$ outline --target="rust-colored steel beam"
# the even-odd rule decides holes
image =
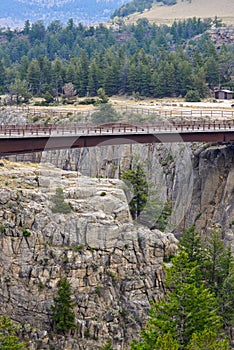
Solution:
[[[130,132],[121,134],[121,133],[100,134],[94,135],[91,134],[87,135],[77,135],[39,136],[40,135],[31,137],[27,136],[2,137],[0,139],[0,155],[21,154],[25,153],[40,152],[47,150],[65,149],[74,148],[90,147],[111,145],[130,144],[141,143],[139,144],[156,143],[205,142],[220,143],[230,143],[234,142],[234,131],[230,130],[213,130],[211,131],[194,131],[172,132],[138,133]]]

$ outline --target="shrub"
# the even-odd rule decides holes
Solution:
[[[5,350],[3,349],[14,350],[25,350],[30,349],[26,345],[25,343],[21,343],[17,335],[18,327],[14,325],[12,321],[6,316],[1,316],[0,321],[0,349]]]
[[[56,188],[56,192],[54,196],[53,195],[51,199],[54,204],[55,204],[51,209],[53,213],[61,213],[65,214],[70,213],[72,209],[70,205],[64,201],[64,196],[63,189],[61,188]]]
[[[190,92],[189,90],[185,96],[185,101],[188,102],[200,102],[201,100],[201,98],[199,92],[196,90],[190,90]]]
[[[93,113],[91,117],[92,118],[92,122],[96,124],[109,123],[115,122],[119,120],[119,115],[111,105],[111,104],[106,103],[106,104],[101,105],[100,110],[96,112]]]
[[[22,230],[23,234],[24,237],[29,237],[31,234],[31,232],[26,229],[24,229]]]

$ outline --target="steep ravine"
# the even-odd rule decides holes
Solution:
[[[22,333],[29,342],[31,350],[42,349],[54,349],[58,350],[81,349],[90,350],[99,349],[110,337],[116,350],[127,349],[129,341],[138,334],[141,326],[146,320],[150,300],[158,300],[164,293],[162,266],[163,259],[176,251],[177,241],[173,234],[152,230],[132,222],[122,182],[117,180],[84,177],[78,172],[60,170],[49,165],[12,163],[5,161],[0,161],[0,234],[1,238],[0,269],[0,312],[9,315],[14,321],[23,323]],[[57,291],[57,283],[63,277],[67,277],[71,285],[72,298],[75,304],[75,321],[78,328],[70,337],[56,336],[51,330],[51,306]],[[52,198],[57,188],[62,188],[67,202],[73,207],[69,214],[52,213],[53,202]]]

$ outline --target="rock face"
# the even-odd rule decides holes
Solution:
[[[91,179],[76,172],[60,170],[50,166],[11,163],[1,160],[0,175],[0,233],[1,237],[0,272],[0,299],[1,313],[9,315],[13,320],[25,324],[22,331],[29,340],[31,350],[39,349],[99,349],[110,337],[115,349],[127,349],[130,340],[139,334],[140,327],[146,320],[150,300],[156,300],[162,296],[164,291],[162,265],[163,259],[176,252],[177,241],[173,234],[165,234],[157,230],[152,230],[132,222],[126,197],[122,188],[122,182],[118,180],[102,179]],[[65,276],[71,284],[71,292],[75,307],[75,320],[77,328],[74,334],[68,337],[56,336],[51,330],[51,306],[57,291],[57,282]],[[57,188],[62,188],[67,203],[73,208],[68,214],[53,212],[53,196]]]
[[[220,226],[220,230],[223,232],[223,236],[227,243],[232,245],[232,250],[234,254],[234,145],[224,146],[212,146],[194,153],[193,165],[194,179],[195,179],[193,189],[190,205],[183,225],[188,226],[195,223],[198,230],[205,233],[211,227],[215,224]]]
[[[139,161],[143,164],[146,173],[149,186],[149,193],[156,191],[162,203],[167,201],[172,203],[172,213],[168,228],[180,236],[185,228],[195,224],[198,230],[203,233],[207,232],[213,225],[219,225],[225,239],[231,246],[234,254],[234,145],[225,145],[193,144],[177,143],[179,144],[141,145],[137,144],[133,145],[98,147],[91,149],[67,150],[56,152],[44,152],[41,161],[49,161],[63,168],[66,159],[70,168],[77,169],[87,176],[119,177],[122,170],[132,167]]]
[[[231,245],[234,253],[234,211],[233,190],[234,182],[233,178],[234,168],[234,145],[189,144],[179,143],[177,144],[157,144],[110,146],[104,146],[86,149],[66,150],[45,152],[41,155],[33,155],[32,161],[50,162],[61,168],[79,170],[83,175],[98,177],[118,178],[123,170],[132,167],[139,161],[143,164],[146,173],[149,186],[149,194],[156,191],[162,204],[167,201],[172,203],[172,213],[168,227],[169,231],[173,230],[178,236],[182,235],[184,229],[195,223],[198,230],[205,234],[213,225],[219,225],[225,240]],[[28,160],[28,156],[20,156],[19,160]]]

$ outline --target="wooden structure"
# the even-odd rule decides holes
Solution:
[[[215,93],[215,98],[218,99],[227,100],[231,100],[233,97],[234,92],[230,90],[225,90],[219,89],[221,90],[216,90]]]

